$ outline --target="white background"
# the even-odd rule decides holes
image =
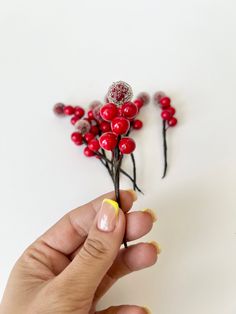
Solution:
[[[179,121],[178,127],[170,130],[168,134],[170,168],[166,179],[161,181],[162,163],[161,123],[159,109],[150,103],[142,112],[145,127],[136,135],[137,143],[138,180],[146,195],[140,197],[134,209],[154,208],[160,219],[146,240],[156,240],[160,242],[163,250],[157,265],[150,269],[132,275],[119,282],[103,301],[104,306],[125,303],[147,305],[157,314],[232,314],[236,312],[236,204],[235,189],[236,183],[235,150],[236,120],[235,84],[236,66],[236,2],[232,0],[132,0],[126,1],[32,0],[0,0],[0,8],[0,211],[0,294],[2,294],[10,270],[23,249],[65,213],[69,210],[111,189],[112,185],[108,176],[98,161],[84,158],[81,151],[70,142],[71,127],[68,121],[54,117],[51,110],[54,103],[58,101],[86,106],[92,99],[102,99],[109,85],[116,80],[124,80],[132,85],[135,94],[145,89],[152,94],[157,90],[164,90],[172,97]],[[124,180],[121,187],[130,187],[129,182]]]

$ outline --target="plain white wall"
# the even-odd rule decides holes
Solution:
[[[116,80],[125,80],[133,86],[135,94],[144,89],[151,93],[161,89],[170,94],[176,106],[180,125],[168,133],[170,170],[166,179],[161,181],[162,162],[161,123],[158,109],[151,103],[142,112],[145,127],[136,137],[138,145],[136,152],[139,183],[145,192],[145,196],[140,196],[135,208],[152,207],[158,212],[159,220],[149,236],[144,239],[160,241],[163,251],[155,267],[132,275],[120,281],[104,299],[102,306],[125,303],[150,305],[154,313],[169,314],[234,314],[236,310],[236,170],[235,163],[236,105],[235,101],[236,49],[235,37],[236,27],[236,2],[232,0],[131,0],[127,1],[31,0],[0,0],[0,209],[0,295],[2,293],[11,268],[22,250],[66,212],[71,209],[113,188],[109,178],[97,160],[86,159],[80,150],[72,145],[69,138],[72,129],[67,121],[55,118],[50,110],[56,101],[86,105],[93,99],[102,99],[109,85]],[[122,187],[129,187],[129,182],[122,180]]]

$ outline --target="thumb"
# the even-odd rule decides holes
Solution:
[[[125,228],[125,218],[123,212],[119,208],[118,203],[109,199],[104,199],[100,209],[89,232],[88,236],[86,240],[76,256],[70,264],[59,276],[58,280],[60,280],[64,287],[68,288],[71,293],[76,294],[78,300],[81,296],[84,300],[88,298],[93,298],[95,292],[99,284],[114,261],[118,253],[124,236]]]

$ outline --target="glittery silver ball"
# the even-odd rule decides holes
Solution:
[[[145,92],[141,92],[137,97],[138,98],[142,99],[142,100],[144,104],[145,105],[149,103],[150,102],[150,98],[149,94]]]
[[[166,96],[164,92],[160,91],[159,91],[155,93],[154,96],[154,101],[156,104],[160,104],[159,103],[161,99],[162,98]]]
[[[102,104],[100,101],[96,100],[92,101],[89,105],[89,109],[92,110],[98,106],[101,106]]]
[[[109,102],[115,103],[115,104],[119,106],[126,102],[130,101],[132,99],[133,95],[132,89],[130,85],[125,82],[121,81],[117,81],[119,82],[114,82],[110,87],[107,95]]]
[[[93,111],[93,115],[95,119],[95,120],[100,121],[102,120],[100,113],[100,108],[101,110],[102,105],[97,105],[94,109],[93,107],[92,113]]]
[[[64,109],[65,105],[62,103],[56,103],[53,108],[53,112],[57,115],[60,116],[64,116]]]
[[[77,131],[82,134],[84,134],[88,132],[89,132],[91,126],[89,122],[86,120],[82,119],[78,121],[77,121],[74,126]]]

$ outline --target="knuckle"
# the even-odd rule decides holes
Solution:
[[[81,254],[84,254],[84,257],[91,257],[97,259],[102,259],[104,255],[107,255],[109,251],[107,244],[98,239],[90,238],[88,238],[85,243],[83,249],[82,251],[81,249]]]
[[[26,264],[28,264],[39,260],[39,255],[40,255],[38,250],[37,250],[35,246],[31,245],[31,246],[27,248],[24,252],[21,257],[21,261],[25,263]]]
[[[42,280],[46,280],[52,277],[54,274],[53,264],[47,254],[44,250],[41,243],[35,243],[33,244],[27,248],[18,261],[17,266],[22,270],[26,271],[29,276],[38,276],[36,277]]]
[[[40,257],[39,256],[39,252],[32,246],[30,246],[30,247],[26,249],[18,260],[16,265],[17,269],[29,277],[34,275],[34,274],[37,268],[38,269]]]
[[[46,256],[44,251],[42,248],[40,243],[34,244],[28,247],[25,251],[22,256],[22,259],[26,264],[34,262],[35,263],[45,264],[47,261],[47,256]]]

